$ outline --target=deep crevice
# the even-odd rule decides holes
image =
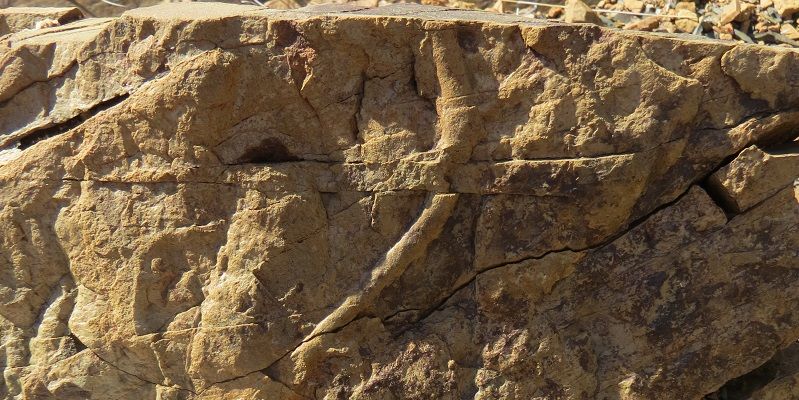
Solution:
[[[698,184],[701,187],[714,203],[715,205],[723,211],[728,221],[741,212],[741,211],[733,198],[731,198],[725,188],[715,179],[711,176]]]
[[[792,140],[781,143],[765,146],[761,148],[764,152],[770,155],[778,155],[799,154],[799,137]]]
[[[38,129],[27,134],[18,140],[18,149],[24,150],[39,142],[59,135],[67,132],[77,127],[90,118],[101,112],[106,110],[120,103],[129,97],[129,94],[124,94],[102,102],[83,112],[78,115],[58,124]]]
[[[704,400],[742,400],[749,399],[752,393],[765,386],[776,378],[776,371],[769,367],[768,362],[743,375],[726,382],[719,390],[704,397]]]
[[[69,336],[73,341],[75,346],[75,352],[77,353],[82,351],[88,348],[74,333],[70,333]]]
[[[796,373],[799,368],[799,342],[794,342],[793,344],[776,352],[770,359],[748,372],[732,379],[723,384],[717,391],[704,396],[703,400],[742,400],[749,399],[751,395],[773,382],[786,376],[790,376]]]

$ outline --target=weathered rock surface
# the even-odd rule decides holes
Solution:
[[[348,8],[334,7],[281,11],[234,5],[182,4],[134,10],[117,19],[91,19],[3,36],[0,45],[0,351],[3,369],[2,396],[15,399],[431,399],[590,399],[788,398],[798,393],[799,283],[799,199],[796,140],[799,129],[799,51],[609,30],[587,25],[541,25],[504,16],[427,7]]]
[[[20,7],[14,8],[0,9],[0,36],[28,29],[38,29],[60,25],[75,21],[83,17],[82,13],[76,8],[48,8]]]

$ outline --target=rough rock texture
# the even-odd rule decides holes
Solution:
[[[22,7],[14,8],[0,9],[0,36],[5,35],[27,29],[37,29],[69,23],[82,18],[83,15],[78,8],[47,8]]]
[[[504,16],[427,7],[348,8],[332,7],[285,11],[230,5],[184,4],[134,10],[112,20],[86,19],[66,25],[6,35],[0,41],[0,357],[4,398],[49,399],[535,399],[614,399],[787,398],[799,392],[799,312],[799,194],[796,139],[799,128],[799,51],[609,30],[587,25],[541,25]]]

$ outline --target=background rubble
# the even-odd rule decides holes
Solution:
[[[374,7],[398,3],[416,3],[467,9],[478,9],[539,19],[579,23],[590,23],[602,26],[633,30],[697,35],[710,38],[799,48],[799,0],[708,0],[690,1],[666,0],[591,0],[587,2],[580,0],[545,0],[541,1],[513,0],[428,0],[411,1],[379,0],[227,0],[228,3],[255,4],[274,9],[290,9],[328,3],[357,5],[367,7]],[[0,0],[0,8],[15,6],[64,7],[78,7],[85,15],[98,17],[117,16],[129,9],[175,1],[151,0]]]

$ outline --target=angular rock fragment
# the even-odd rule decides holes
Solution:
[[[12,8],[0,9],[0,36],[25,30],[43,28],[56,26],[72,22],[83,18],[83,15],[78,8],[57,8],[20,7]]]
[[[343,5],[282,11],[249,6],[195,3],[136,9],[116,19],[86,19],[33,32],[24,30],[5,36],[0,48],[0,333],[4,398],[69,399],[543,398],[698,399],[740,387],[765,398],[795,391],[793,358],[787,357],[799,337],[799,210],[795,142],[799,128],[799,53],[789,50],[612,30],[589,25],[546,24],[514,17],[428,6],[388,6],[375,9]],[[787,365],[757,384],[738,385],[779,360]]]
[[[795,0],[775,0],[774,5],[781,16],[785,19],[790,19],[794,14],[799,13],[799,1]]]
[[[731,162],[712,175],[709,183],[718,194],[723,197],[723,201],[734,213],[739,213],[748,209],[773,195],[782,189],[792,184],[799,176],[799,145],[793,143],[789,146],[771,151],[764,151],[756,146],[749,147],[742,152]]]
[[[569,0],[565,2],[564,20],[569,23],[590,23],[600,25],[601,21],[598,15],[584,2],[580,0]]]

